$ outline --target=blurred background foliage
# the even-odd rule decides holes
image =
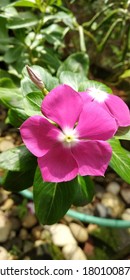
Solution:
[[[130,0],[124,0],[120,1],[114,0],[82,0],[78,1],[46,0],[20,0],[16,1],[10,0],[0,0],[0,63],[1,61],[0,77],[11,77],[17,84],[23,68],[26,64],[32,65],[36,64],[48,69],[52,74],[55,74],[61,63],[69,55],[80,50],[87,53],[90,59],[90,70],[91,74],[98,78],[105,79],[114,84],[118,84],[124,80],[129,80],[130,72]]]

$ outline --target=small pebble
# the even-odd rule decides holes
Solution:
[[[110,213],[111,217],[116,218],[120,217],[123,211],[124,211],[125,205],[123,201],[118,197],[115,195],[111,193],[105,193],[102,198],[101,202],[104,206],[108,208],[109,211],[109,215]]]
[[[4,247],[0,246],[0,260],[8,260],[9,258],[8,252]]]
[[[26,253],[33,249],[34,246],[33,242],[29,241],[30,240],[25,240],[24,243],[23,248],[23,252]]]
[[[31,232],[33,237],[34,237],[35,240],[40,239],[42,230],[41,226],[37,226],[33,228]]]
[[[0,242],[3,243],[7,241],[10,233],[11,231],[11,223],[9,219],[1,212],[3,211],[0,211]]]
[[[5,210],[10,210],[14,204],[14,203],[13,199],[9,198],[8,198],[1,207],[1,210],[7,211]]]
[[[114,182],[109,183],[106,188],[107,192],[114,193],[112,194],[118,195],[118,194],[120,191],[120,186],[117,182],[113,181]]]
[[[105,192],[105,188],[98,184],[95,184],[95,194],[97,198],[101,199],[103,195]]]
[[[87,258],[83,251],[80,247],[75,244],[67,244],[69,245],[65,245],[62,249],[62,252],[66,260],[86,260]]]
[[[107,217],[108,211],[106,207],[102,204],[101,203],[97,203],[95,206],[95,213],[96,217],[97,215],[104,218]]]
[[[61,247],[66,245],[69,244],[75,244],[77,243],[71,232],[71,231],[68,226],[67,226],[63,224],[55,224],[47,228],[50,230],[50,231],[52,235],[52,240],[54,244]]]
[[[19,238],[21,238],[21,240],[26,240],[28,237],[28,232],[25,228],[21,228],[20,232],[19,233]]]
[[[130,187],[126,188],[121,189],[121,191],[120,192],[122,197],[127,204],[130,204]]]
[[[126,210],[122,213],[121,218],[124,220],[130,221],[130,208],[126,208],[128,209],[124,209]]]
[[[27,213],[23,219],[22,222],[22,226],[29,229],[30,228],[31,228],[37,224],[37,220],[34,214],[30,213]]]
[[[88,238],[88,234],[86,228],[82,227],[81,225],[74,223],[70,223],[69,226],[73,235],[78,242],[85,242]]]
[[[3,152],[7,150],[15,147],[16,146],[12,143],[14,142],[10,142],[12,141],[7,139],[1,138],[0,139],[0,152]]]

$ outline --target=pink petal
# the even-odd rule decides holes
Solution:
[[[88,94],[87,90],[86,92],[79,92],[79,94],[81,97],[84,103],[84,104],[89,101],[92,101],[94,99]]]
[[[75,129],[79,135],[79,138],[85,139],[100,140],[107,140],[113,136],[117,129],[117,125],[115,119],[112,117],[110,115],[107,111],[102,108],[101,107],[97,102],[87,102],[89,103],[85,104],[83,109],[80,115],[79,121],[77,126]]]
[[[76,177],[78,170],[77,164],[72,154],[70,149],[66,148],[63,147],[62,144],[57,144],[59,145],[54,146],[47,154],[42,157],[38,158],[38,164],[40,168],[42,176],[44,181],[55,182],[69,181]]]
[[[112,150],[109,144],[103,141],[80,141],[79,144],[73,147],[72,148],[72,152],[77,162],[79,169],[79,174],[82,176],[88,175],[97,176],[103,176],[106,170],[110,160],[112,154]]]
[[[48,94],[44,99],[42,103],[42,113],[48,118],[52,120],[57,123],[57,124],[63,128],[66,127],[70,127],[72,128],[78,119],[80,113],[82,109],[82,100],[79,94],[75,91],[69,86],[65,85],[59,85]]]
[[[127,106],[123,100],[117,96],[113,95],[109,95],[109,97],[105,102],[110,112],[115,118],[116,119],[119,126],[129,126],[130,124],[130,112]]]
[[[37,116],[32,116],[25,121],[20,128],[20,131],[23,141],[30,152],[34,154],[34,155],[38,157],[42,156],[46,153],[47,153],[50,148],[58,142],[57,138],[60,132],[60,130],[53,125],[47,120],[44,118],[40,116],[36,115]]]

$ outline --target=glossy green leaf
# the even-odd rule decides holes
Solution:
[[[70,86],[74,89],[74,90],[79,91],[79,88],[81,92],[82,91],[86,89],[85,84],[87,84],[87,78],[83,76],[81,76],[83,75],[79,73],[75,73],[68,71],[64,71],[60,74],[59,79],[60,83],[69,85]]]
[[[115,139],[110,139],[109,142],[112,148],[112,157],[109,165],[113,168],[113,169],[122,179],[128,183],[130,183],[130,152],[123,148],[120,143],[119,140]]]
[[[20,0],[18,1],[17,1],[13,3],[12,2],[12,6],[19,7],[33,7],[33,8],[37,7],[36,2],[35,0]]]
[[[119,128],[117,132],[114,137],[117,139],[124,140],[130,140],[130,126],[126,127],[119,127]]]
[[[83,206],[91,202],[95,193],[94,187],[94,183],[93,182],[89,176],[85,176],[85,177],[78,176],[78,180],[75,190],[76,195],[74,200],[73,203],[76,206]]]
[[[62,9],[65,9],[65,13],[64,11],[60,11],[54,14],[46,14],[44,18],[44,22],[46,23],[50,22],[55,23],[59,22],[62,23],[69,28],[72,29],[75,27],[76,22],[75,18],[72,13],[68,10],[64,8]]]
[[[89,67],[89,59],[87,54],[80,52],[76,52],[78,53],[75,53],[69,56],[62,64],[59,68],[57,73],[58,77],[60,76],[63,71],[70,71],[74,73],[79,73],[81,75],[86,77],[88,73]]]
[[[41,110],[41,104],[44,98],[43,93],[41,92],[34,92],[27,94],[25,98],[24,99],[24,106],[25,112],[30,116],[38,114],[36,115],[42,115]]]
[[[5,151],[0,154],[0,168],[5,169],[12,171],[22,171],[20,172],[26,171],[30,169],[30,165],[32,167],[36,165],[36,157],[33,156],[27,149],[24,145],[23,146],[19,146],[15,148],[10,149]]]
[[[21,56],[21,54],[23,50],[23,46],[17,46],[9,48],[9,50],[7,50],[4,56],[4,61],[8,64],[12,63],[18,60]]]
[[[28,188],[32,186],[34,178],[35,171],[36,169],[37,163],[36,163],[32,165],[31,166],[31,162],[30,164],[30,168],[26,171],[7,171],[5,174],[5,175],[2,180],[2,186],[8,191],[14,192],[18,192]]]
[[[12,79],[5,77],[1,78],[0,79],[0,87],[9,88],[16,88],[16,86],[12,80]]]
[[[8,21],[7,28],[12,29],[16,29],[27,28],[35,26],[39,22],[39,18],[36,17],[33,13],[29,12],[18,12],[20,13],[16,16],[13,16],[8,19]]]
[[[74,199],[75,193],[76,184],[76,180],[71,181],[67,182],[59,183],[43,182],[39,169],[37,169],[33,185],[34,187],[34,199],[36,214],[41,224],[52,224],[59,221],[65,214],[70,207]]]
[[[23,109],[19,109],[15,108],[16,109],[9,109],[8,114],[9,123],[11,123],[14,127],[19,128],[24,121],[30,116],[28,115],[27,115]]]
[[[22,109],[23,107],[23,101],[20,90],[16,88],[4,88],[0,87],[0,99],[3,104],[8,108],[17,108]]]
[[[97,89],[104,91],[108,93],[112,93],[112,92],[111,88],[110,88],[104,84],[103,83],[92,80],[88,80],[84,82],[83,80],[82,87],[85,87],[86,89],[91,87],[95,87]],[[80,91],[82,91],[81,89]]]

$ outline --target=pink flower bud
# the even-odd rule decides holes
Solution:
[[[26,69],[27,67],[27,71],[31,80],[39,89],[43,91],[43,90],[45,87],[44,83],[43,82],[39,76],[31,69],[33,68],[30,68],[27,64]]]

